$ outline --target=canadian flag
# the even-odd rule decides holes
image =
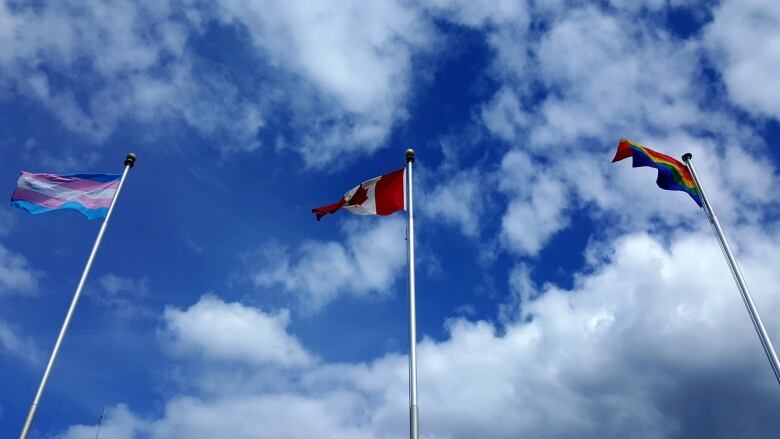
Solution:
[[[342,208],[352,213],[360,215],[389,215],[397,211],[406,209],[405,188],[405,168],[397,170],[366,181],[348,191],[340,200],[335,203],[312,209],[318,221],[325,215],[334,213]]]

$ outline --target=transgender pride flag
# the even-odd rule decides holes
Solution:
[[[34,215],[60,209],[71,209],[79,211],[90,219],[101,218],[105,217],[119,184],[122,175],[114,174],[81,174],[59,175],[40,173],[30,173],[22,171],[17,183],[17,187],[12,195],[11,204],[26,210]]]

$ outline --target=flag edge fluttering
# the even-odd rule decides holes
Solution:
[[[655,168],[658,172],[656,183],[659,188],[666,190],[680,191],[687,193],[700,208],[703,208],[703,202],[698,188],[686,165],[672,157],[654,150],[648,147],[641,145],[626,138],[621,138],[612,163],[620,161],[630,157],[632,158],[632,167],[650,167]],[[641,157],[639,162],[632,146],[645,154],[647,162],[643,162]]]

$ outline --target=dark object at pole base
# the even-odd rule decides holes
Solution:
[[[131,169],[134,165],[136,160],[136,155],[133,153],[128,153],[125,162],[124,160],[124,165],[130,167]]]
[[[409,148],[410,149],[407,149],[405,153],[406,155],[406,161],[409,162],[414,162],[415,158],[415,153],[413,149]]]

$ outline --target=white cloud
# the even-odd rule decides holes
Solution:
[[[103,437],[115,439],[132,439],[140,437],[145,430],[146,426],[145,422],[130,411],[127,406],[121,404],[108,410],[103,424],[100,429],[100,433]],[[58,439],[94,439],[97,431],[97,426],[93,425],[76,425],[71,427],[65,432],[55,436]]]
[[[610,164],[618,139],[625,136],[675,157],[690,151],[709,194],[720,215],[729,223],[761,221],[765,217],[757,207],[777,205],[779,195],[768,189],[778,181],[773,165],[760,157],[768,146],[750,126],[739,125],[720,103],[720,97],[702,73],[703,58],[702,43],[694,38],[682,41],[642,17],[637,18],[622,2],[617,9],[570,5],[561,2],[535,6],[534,13],[549,21],[542,30],[529,30],[525,21],[486,26],[487,40],[496,53],[490,70],[503,84],[481,109],[480,122],[489,133],[513,147],[503,158],[501,191],[508,195],[500,237],[507,249],[532,256],[545,246],[551,236],[569,225],[569,213],[585,207],[596,217],[620,218],[615,230],[667,228],[684,224],[702,225],[702,218],[687,196],[681,193],[658,193],[653,169],[629,170],[629,161]],[[527,166],[510,170],[507,166],[523,156]],[[656,10],[669,5],[645,1],[641,6]],[[624,24],[639,21],[629,30]]]
[[[8,235],[13,227],[16,221],[14,217],[9,210],[5,209],[0,210],[0,238]]]
[[[771,0],[742,0],[738,1],[724,1],[715,9],[714,18],[704,34],[704,44],[714,65],[722,72],[728,94],[732,101],[746,111],[755,115],[766,115],[780,120],[780,91],[776,85],[777,72],[780,68],[780,4]]]
[[[110,136],[118,122],[136,111],[141,120],[170,116],[170,111],[185,110],[192,112],[197,106],[192,91],[182,88],[182,78],[190,75],[186,61],[182,57],[187,33],[173,39],[172,34],[182,33],[181,27],[171,19],[172,12],[168,3],[139,3],[116,0],[108,3],[98,2],[77,5],[70,2],[55,2],[35,8],[18,5],[12,9],[3,6],[0,11],[7,26],[8,42],[0,58],[4,65],[4,77],[17,91],[39,101],[53,113],[64,126],[100,143]],[[98,83],[83,96],[78,77]],[[55,87],[52,70],[62,76]],[[171,61],[161,68],[157,65],[165,59]],[[187,81],[196,86],[195,77]],[[183,101],[189,101],[187,105],[179,106]]]
[[[525,26],[530,20],[528,7],[525,1],[507,0],[486,0],[480,1],[458,0],[426,0],[420,3],[432,13],[459,24],[471,27],[489,26],[508,23],[514,25]]]
[[[0,243],[0,297],[13,294],[22,295],[33,295],[38,293],[38,281],[40,274],[31,268],[26,258],[9,250]],[[41,355],[31,339],[19,333],[5,321],[0,320],[0,353],[7,353],[13,356],[20,358],[30,364],[37,365],[41,360]],[[2,236],[3,218],[0,214],[0,236]],[[4,223],[10,228],[11,222]]]
[[[145,277],[138,279],[120,276],[113,274],[102,275],[98,280],[96,288],[88,290],[89,295],[95,298],[97,302],[111,310],[117,317],[126,318],[150,317],[154,314],[144,303],[145,298],[149,295],[149,279]]]
[[[479,235],[482,226],[485,197],[485,191],[492,186],[490,180],[475,170],[453,173],[447,173],[447,179],[434,187],[429,193],[423,193],[415,207],[424,215],[443,222],[452,224],[458,227],[463,234],[470,237],[475,237]]]
[[[277,365],[283,367],[292,367],[308,365],[314,358],[304,350],[295,338],[287,334],[286,329],[290,322],[289,313],[286,309],[276,314],[268,314],[256,309],[237,303],[227,303],[214,296],[203,296],[198,302],[186,310],[167,307],[164,313],[166,328],[165,336],[174,352],[181,354],[195,354],[207,360],[226,362],[242,362],[253,365]]]
[[[244,396],[215,400],[206,400],[190,397],[183,397],[170,401],[165,408],[165,418],[155,421],[149,421],[139,418],[122,406],[113,409],[105,424],[103,431],[106,437],[123,439],[140,438],[168,439],[179,438],[204,439],[227,437],[238,439],[263,437],[308,439],[313,437],[354,439],[374,437],[357,427],[347,425],[352,419],[346,417],[349,413],[361,411],[358,402],[346,394],[333,394],[315,398],[289,394],[274,395]],[[78,425],[69,428],[65,433],[58,435],[56,439],[94,439],[95,426]]]
[[[773,408],[779,401],[774,378],[718,248],[710,235],[695,233],[675,235],[668,248],[648,234],[622,235],[599,260],[607,261],[578,276],[571,291],[548,285],[528,298],[501,329],[487,321],[450,320],[447,340],[441,341],[423,340],[418,347],[421,431],[424,438],[509,438],[525,436],[552,438],[594,437],[613,438],[629,436],[643,438],[680,437],[760,437],[779,426]],[[168,438],[181,437],[255,437],[260,430],[276,437],[344,437],[377,438],[401,437],[407,432],[407,364],[404,356],[389,354],[368,363],[309,363],[297,369],[279,370],[277,378],[287,384],[282,389],[259,391],[245,388],[216,395],[170,394],[164,414],[153,420],[139,420],[126,428],[144,432],[132,437]],[[780,259],[778,240],[763,235],[761,229],[750,228],[739,231],[740,257],[771,335],[776,339],[780,333],[779,322],[770,317],[780,313],[780,297],[772,292],[780,279],[775,268]],[[185,314],[229,344],[248,336],[245,327],[221,326],[218,331],[191,312]],[[238,308],[249,315],[264,315],[263,311],[210,298],[203,301]],[[251,338],[265,340],[261,325],[252,324]],[[291,339],[282,326],[275,334],[283,340]],[[243,362],[243,358],[232,355],[224,361]],[[73,427],[68,433],[84,431],[83,427]]]
[[[228,431],[230,436],[236,438],[250,438],[257,437],[258,433],[268,437],[304,438],[320,437],[347,438],[370,438],[358,427],[349,425],[348,413],[360,412],[359,402],[347,394],[328,395],[316,398],[309,398],[298,395],[281,395],[273,395],[242,397],[216,401],[204,401],[193,398],[184,398],[173,401],[167,407],[166,420],[156,425],[154,437],[172,438],[177,437],[187,437],[195,439],[204,439],[218,437]]]
[[[116,274],[109,274],[101,277],[98,282],[102,289],[107,293],[113,295],[132,292],[142,295],[148,294],[149,289],[148,282],[148,278],[136,279],[129,278],[115,275]]]
[[[754,295],[776,343],[780,334],[780,296],[774,293],[780,260],[777,226],[762,227],[761,208],[777,201],[776,194],[748,194],[733,185],[775,186],[774,167],[753,157],[765,144],[740,149],[734,138],[756,139],[749,129],[737,126],[725,113],[700,108],[704,90],[698,85],[702,59],[696,42],[681,43],[662,31],[630,20],[619,11],[557,3],[543,30],[526,41],[528,22],[513,17],[512,5],[494,2],[510,18],[505,22],[485,4],[430,2],[431,7],[468,26],[485,26],[496,54],[495,74],[507,82],[482,112],[484,125],[498,137],[513,143],[498,172],[499,190],[508,199],[500,234],[508,250],[523,255],[535,255],[568,220],[567,206],[587,204],[595,218],[605,213],[618,217],[607,241],[593,242],[586,253],[589,265],[576,276],[572,289],[531,283],[528,267],[519,266],[509,275],[513,295],[502,310],[501,325],[488,321],[450,320],[444,341],[426,339],[419,344],[420,408],[424,438],[711,437],[760,437],[780,427],[774,408],[780,402],[773,377],[721,255],[701,216],[684,193],[658,193],[653,170],[608,163],[620,136],[626,135],[675,156],[690,149],[721,213],[727,219]],[[407,430],[407,358],[391,352],[366,363],[330,363],[316,360],[289,331],[289,317],[208,296],[187,310],[167,309],[165,335],[195,384],[167,393],[165,411],[147,420],[130,412],[107,425],[117,437],[256,437],[260,431],[274,437],[324,437],[403,437]],[[404,260],[403,223],[399,218],[360,219],[345,223],[343,241],[308,242],[293,250],[269,247],[265,265],[252,276],[258,287],[280,286],[315,310],[342,296],[374,297],[383,295],[398,276]],[[253,41],[287,67],[344,107],[336,111],[338,123],[356,116],[358,121],[327,130],[329,143],[362,132],[361,139],[381,139],[384,119],[359,119],[362,103],[399,104],[362,87],[351,88],[344,52],[334,50],[335,65],[323,72],[312,72],[306,60],[287,60],[273,50],[278,39],[291,46],[291,56],[322,47],[314,37],[282,34],[311,24],[308,10],[289,17],[277,7],[258,19],[259,36],[278,21],[270,42]],[[340,21],[315,4],[311,9],[325,15],[311,32],[336,45],[344,38],[321,30]],[[539,81],[546,97],[533,107],[520,109],[530,81]],[[356,62],[379,63],[370,43],[356,49]],[[661,237],[639,233],[612,238],[628,227],[641,230],[666,229]],[[468,234],[475,228],[468,217],[446,217]],[[236,364],[264,370],[229,379]],[[433,192],[444,206],[452,200],[450,185]],[[320,163],[330,152],[304,150],[310,163]],[[68,430],[68,439],[89,435],[85,425]],[[743,203],[756,204],[758,218],[737,208]],[[387,29],[369,19],[384,42]],[[379,75],[378,79],[392,88],[393,80]],[[231,2],[241,12],[255,9]],[[654,10],[661,2],[643,2]],[[686,225],[686,233],[668,227]],[[243,20],[235,11],[230,20]]]
[[[486,105],[482,110],[481,115],[482,121],[490,132],[508,142],[514,141],[517,136],[517,131],[523,128],[527,122],[527,117],[524,113],[519,101],[517,97],[512,90],[505,86],[495,94],[491,102]]]
[[[3,45],[0,52],[4,88],[36,100],[53,113],[65,127],[103,144],[122,122],[142,122],[151,135],[163,135],[179,122],[212,140],[222,151],[251,151],[260,147],[259,134],[280,111],[288,112],[286,132],[306,131],[289,138],[277,138],[275,142],[298,151],[309,166],[322,166],[345,153],[369,153],[381,148],[393,125],[406,118],[406,107],[416,60],[435,45],[432,23],[423,12],[400,1],[383,2],[368,8],[356,0],[330,1],[255,2],[143,1],[112,0],[108,2],[52,2],[33,7],[0,5]],[[199,43],[218,25],[237,33],[238,44],[232,44],[229,53],[239,53],[241,61],[226,72],[222,63],[213,63],[199,51]],[[247,79],[240,78],[249,71],[263,71]],[[241,45],[244,30],[252,41]]]
[[[721,199],[717,201],[724,216],[734,219],[742,215],[736,207],[742,184],[724,180],[731,177],[744,180],[746,169],[767,171],[768,181],[775,181],[772,167],[761,163],[743,149],[731,153],[736,139],[755,138],[754,134],[729,121],[723,113],[702,109],[700,103],[706,91],[701,85],[699,47],[693,42],[682,42],[655,26],[639,26],[628,32],[623,23],[631,17],[623,6],[616,10],[560,3],[533,6],[534,17],[548,21],[541,29],[532,27],[533,21],[507,14],[505,20],[484,19],[494,13],[495,2],[477,5],[485,11],[466,14],[476,20],[469,25],[482,28],[495,54],[489,72],[502,84],[488,102],[482,105],[476,119],[489,133],[513,147],[504,157],[499,174],[500,190],[506,197],[506,204],[495,209],[504,211],[499,241],[508,250],[523,255],[536,255],[557,232],[569,226],[569,213],[586,206],[599,208],[596,213],[617,216],[636,227],[658,226],[660,209],[666,211],[659,221],[666,226],[689,222],[699,213],[682,194],[659,194],[649,170],[629,171],[609,163],[619,138],[628,136],[672,155],[693,152],[701,172]],[[437,211],[435,216],[458,225],[467,236],[477,236],[465,217],[449,208],[449,217]],[[433,9],[451,18],[470,9],[456,2],[433,2]],[[687,133],[690,129],[700,130],[705,126],[719,133],[718,141]],[[483,210],[492,210],[494,200],[479,198]],[[473,173],[489,177],[495,170],[478,167]],[[450,187],[442,185],[439,190],[443,202]],[[777,202],[771,195],[757,203]],[[721,160],[726,154],[745,160]],[[663,5],[647,4],[648,8],[657,9]],[[527,164],[514,170],[517,161]],[[764,147],[759,139],[757,148]]]
[[[15,254],[0,244],[0,296],[15,293],[26,295],[37,293],[38,280],[39,274],[30,267],[26,258],[21,255]]]
[[[530,137],[537,146],[556,144],[579,137],[621,137],[618,133],[643,128],[666,130],[695,125],[702,122],[702,116],[697,104],[699,90],[696,86],[697,62],[695,47],[671,39],[660,30],[643,30],[628,32],[621,17],[609,15],[594,8],[572,9],[544,35],[535,49],[539,64],[539,78],[551,93],[541,105],[540,112],[543,124],[534,129]]]
[[[700,0],[609,0],[610,4],[621,11],[629,12],[632,14],[640,14],[646,11],[657,12],[675,8],[687,8],[683,11],[693,14],[701,14],[705,13],[704,8],[708,3]]]
[[[568,200],[565,187],[556,181],[540,182],[535,184],[532,196],[527,200],[514,200],[509,203],[502,222],[502,234],[508,247],[521,253],[534,255],[538,253],[555,233],[568,226],[569,220],[565,213]]]
[[[737,145],[729,145],[730,147],[726,150],[722,162],[727,165],[720,167],[726,184],[734,193],[735,198],[742,203],[766,204],[778,201],[773,189],[777,181],[777,174],[775,168],[767,158],[753,156]]]
[[[505,155],[501,164],[499,189],[508,194],[510,200],[502,219],[501,235],[503,244],[509,249],[522,254],[535,256],[555,233],[568,226],[569,220],[566,212],[569,207],[570,199],[566,186],[560,181],[554,178],[546,167],[518,149]]]
[[[343,221],[342,241],[306,241],[290,255],[289,250],[272,244],[266,248],[265,256],[251,277],[255,285],[263,287],[280,286],[287,292],[297,295],[304,310],[315,312],[341,296],[368,297],[380,298],[388,294],[406,261],[405,224],[399,217],[373,219],[365,217]]]
[[[21,335],[5,322],[0,319],[0,353],[7,353],[20,358],[28,363],[32,365],[38,365],[41,361],[41,355],[32,340],[25,336]]]
[[[238,1],[220,2],[220,13],[225,20],[241,23],[249,32],[255,45],[267,56],[272,64],[283,66],[315,87],[316,93],[303,99],[296,99],[297,109],[308,117],[307,130],[315,129],[316,135],[307,135],[302,150],[305,160],[311,165],[321,165],[346,153],[374,151],[380,148],[393,125],[406,117],[405,105],[412,78],[414,56],[427,51],[434,42],[431,25],[421,12],[402,1],[388,1],[374,4],[369,9],[360,1],[350,0],[328,1],[295,1],[282,2],[252,2]]]

